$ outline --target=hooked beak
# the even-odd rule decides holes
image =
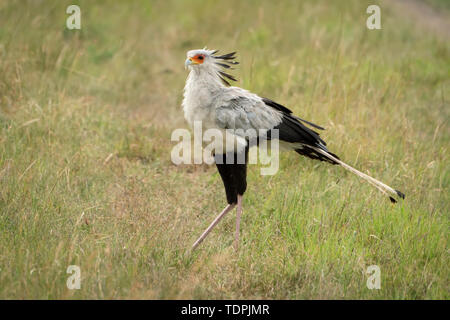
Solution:
[[[193,65],[197,65],[200,63],[193,58],[191,57],[189,58],[187,58],[185,62],[185,68],[188,68],[188,66]]]
[[[185,69],[189,68],[187,67],[193,64],[193,62],[191,58],[187,58],[185,62]]]

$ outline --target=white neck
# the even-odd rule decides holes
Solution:
[[[222,92],[225,87],[213,66],[196,66],[191,68],[184,90],[184,97],[182,105],[184,110],[184,114],[187,121],[192,125],[194,121],[201,121],[205,122],[210,115],[210,112],[213,107],[215,98]]]
[[[188,89],[199,88],[203,87],[211,92],[224,88],[224,84],[220,79],[218,73],[219,69],[212,66],[202,66],[198,67],[192,67],[186,82],[185,90]]]

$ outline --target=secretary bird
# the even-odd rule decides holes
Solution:
[[[388,196],[393,203],[397,202],[394,197],[405,198],[404,194],[342,162],[338,156],[327,150],[326,143],[320,138],[318,133],[307,126],[322,130],[324,128],[293,115],[291,110],[269,99],[260,96],[238,87],[230,86],[229,80],[236,81],[234,77],[226,72],[233,65],[239,64],[235,60],[235,52],[217,56],[217,50],[201,49],[188,51],[185,67],[190,70],[184,90],[184,98],[182,104],[186,120],[192,126],[194,122],[200,121],[204,129],[216,129],[224,131],[234,130],[234,141],[231,149],[228,143],[224,144],[222,151],[215,149],[214,158],[224,185],[228,204],[192,246],[194,250],[205,238],[208,234],[227,213],[237,206],[236,228],[234,246],[238,249],[240,222],[242,210],[242,200],[247,186],[246,175],[248,159],[248,151],[251,144],[248,136],[243,136],[241,132],[250,129],[268,134],[255,137],[270,140],[272,131],[277,129],[279,142],[289,149],[309,158],[341,166],[362,178]]]

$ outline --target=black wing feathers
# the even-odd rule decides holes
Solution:
[[[292,111],[289,109],[267,98],[262,98],[263,102],[267,105],[272,107],[280,111],[285,113],[292,114]],[[313,127],[318,128],[316,129],[324,130],[324,128],[315,124],[300,118],[294,115],[292,115],[292,117],[310,125]]]
[[[262,98],[263,102],[267,105],[284,113],[292,114],[292,111],[289,109],[271,100],[266,98]]]
[[[338,159],[340,158],[327,150],[325,141],[321,139],[318,133],[311,129],[305,126],[302,122],[306,123],[318,129],[323,129],[323,128],[310,122],[299,118],[293,115],[291,110],[267,98],[263,98],[263,102],[267,105],[277,110],[282,112],[282,122],[272,129],[279,129],[279,140],[291,143],[298,143],[302,146],[295,150],[296,152],[309,158],[328,162],[332,164],[337,164],[336,162],[317,152],[312,147],[320,148]]]

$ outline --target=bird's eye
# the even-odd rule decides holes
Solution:
[[[205,58],[203,56],[199,56],[198,58],[199,60],[203,60]]]

